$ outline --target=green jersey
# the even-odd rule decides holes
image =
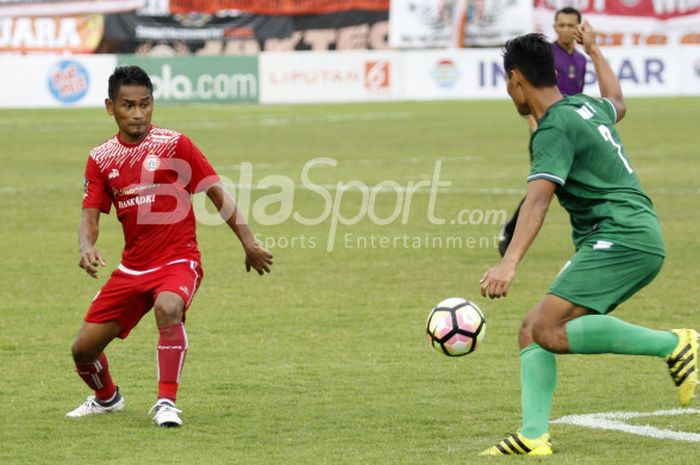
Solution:
[[[664,256],[664,244],[659,222],[651,201],[645,193],[628,159],[618,134],[613,125],[616,120],[616,110],[610,100],[593,98],[582,94],[568,96],[550,106],[539,122],[538,129],[533,133],[530,142],[531,170],[527,180],[545,179],[558,184],[555,192],[560,203],[569,213],[573,231],[573,241],[577,250],[585,243],[595,240],[602,249],[616,244],[659,255]]]

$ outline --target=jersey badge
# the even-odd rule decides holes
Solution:
[[[152,172],[157,170],[159,168],[160,164],[160,159],[154,153],[150,153],[145,159],[143,163],[143,167],[148,171]]]

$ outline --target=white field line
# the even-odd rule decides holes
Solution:
[[[154,121],[153,123],[160,126],[173,127],[213,129],[230,128],[240,125],[247,126],[261,126],[265,127],[325,123],[349,123],[375,121],[404,120],[414,116],[409,112],[386,112],[382,113],[369,113],[308,116],[285,116],[271,115],[237,116],[229,117],[223,114],[220,121],[207,120],[191,121],[168,121],[167,118],[161,121]],[[114,123],[106,117],[103,122],[87,122],[60,124],[48,124],[32,127],[31,133],[56,133],[75,132],[84,133],[87,128],[114,128]],[[25,126],[14,121],[0,121],[0,132],[14,131]]]
[[[439,194],[458,195],[465,194],[506,196],[525,195],[526,188],[463,188],[441,187],[433,190]],[[356,185],[341,186],[341,191],[364,191],[368,192],[374,190],[378,193],[403,193],[412,192],[418,194],[431,194],[431,187],[415,187],[415,180],[414,186],[408,187],[403,186],[395,187],[388,187],[384,185],[369,185],[361,188]],[[6,195],[21,194],[30,192],[35,193],[43,191],[57,191],[82,190],[82,186],[74,185],[44,185],[39,187],[13,186],[0,186],[0,195]],[[700,195],[700,189],[670,188],[659,188],[648,191],[652,194],[690,194]],[[265,192],[268,188],[260,188],[255,185],[241,185],[235,184],[236,189],[240,188]],[[315,184],[315,186],[321,187],[331,192],[339,190],[337,184]],[[300,184],[295,184],[295,189],[305,190],[307,186]]]
[[[700,415],[700,409],[692,408],[661,410],[651,412],[613,412],[573,415],[568,415],[552,421],[553,424],[563,424],[581,426],[590,428],[612,430],[659,439],[667,439],[691,442],[700,442],[700,434],[696,433],[670,430],[647,425],[636,425],[628,423],[624,420],[649,417],[660,417],[690,414]]]

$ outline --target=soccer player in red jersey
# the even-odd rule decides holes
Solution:
[[[154,103],[150,78],[141,68],[134,66],[117,67],[109,79],[108,96],[105,102],[107,112],[115,118],[119,132],[90,152],[85,173],[82,217],[79,229],[80,255],[79,266],[94,278],[105,261],[95,246],[98,237],[100,213],[108,214],[113,204],[124,231],[125,245],[120,263],[92,302],[71,350],[78,374],[94,392],[82,405],[68,413],[69,418],[120,411],[126,402],[111,378],[104,349],[116,337],[123,339],[145,314],[153,308],[159,332],[157,351],[158,379],[158,395],[153,420],[158,426],[181,426],[180,411],[175,405],[179,380],[188,346],[184,323],[186,313],[203,277],[196,237],[194,214],[189,195],[205,191],[244,247],[246,270],[254,269],[261,275],[271,270],[272,254],[260,246],[237,209],[234,201],[223,188],[216,173],[204,156],[188,137],[175,131],[150,125]]]

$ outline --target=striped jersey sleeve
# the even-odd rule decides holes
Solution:
[[[534,134],[531,143],[531,169],[527,179],[528,182],[539,179],[544,179],[562,186],[565,184],[573,163],[574,157],[574,149],[570,141],[563,132],[553,127],[547,127],[539,130]]]

